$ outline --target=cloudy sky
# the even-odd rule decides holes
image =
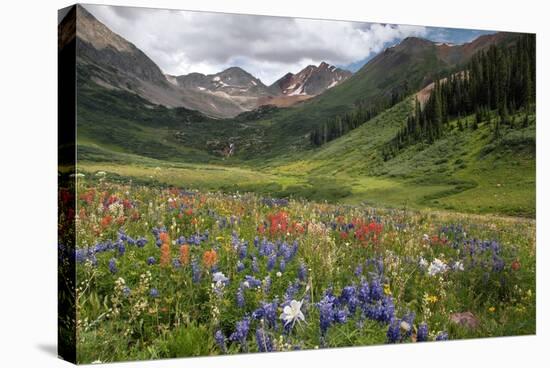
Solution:
[[[288,18],[169,10],[95,5],[85,5],[86,9],[108,27],[134,44],[149,56],[166,74],[179,75],[195,72],[213,74],[232,66],[239,66],[269,85],[289,71],[295,73],[311,63],[317,65],[322,61],[354,71],[383,49],[409,36],[423,37],[439,42],[464,43],[490,31],[471,30],[371,23]]]

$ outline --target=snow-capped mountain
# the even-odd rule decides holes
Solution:
[[[296,74],[288,73],[274,83],[271,87],[279,89],[283,95],[290,96],[302,95],[315,96],[336,85],[344,81],[353,74],[349,71],[341,69],[321,61],[320,66],[309,65]]]

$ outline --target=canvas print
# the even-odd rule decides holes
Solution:
[[[83,4],[59,10],[59,355],[75,363],[104,363],[118,361],[318,349],[383,344],[398,344],[536,334],[535,247],[536,77],[536,35],[497,31],[201,12]]]

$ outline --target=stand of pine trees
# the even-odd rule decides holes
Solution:
[[[363,101],[356,103],[356,107],[350,112],[335,117],[327,120],[326,122],[315,127],[309,134],[311,144],[314,146],[319,146],[344,135],[350,131],[362,125],[376,116],[383,111],[391,107],[404,99],[410,93],[406,82],[402,87],[400,92],[394,91],[389,98],[384,98],[380,99],[374,104]]]
[[[513,45],[491,46],[485,51],[481,51],[473,56],[462,72],[449,75],[443,79],[435,81],[431,95],[423,108],[416,102],[414,112],[392,140],[386,144],[382,150],[384,161],[392,158],[402,149],[412,144],[423,142],[430,144],[444,135],[449,120],[475,114],[476,118],[472,127],[474,129],[494,111],[498,116],[493,127],[493,138],[499,139],[501,124],[509,124],[509,115],[523,109],[527,113],[535,101],[536,80],[535,75],[535,35],[521,35]],[[462,124],[459,119],[459,130]]]

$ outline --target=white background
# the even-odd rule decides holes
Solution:
[[[56,359],[56,113],[57,9],[72,4],[67,1],[52,0],[46,1],[12,0],[4,3],[0,12],[0,130],[0,340],[0,367],[62,367],[70,364]],[[234,366],[242,367],[357,366],[435,366],[456,367],[481,366],[516,367],[548,365],[548,348],[550,342],[548,276],[547,266],[549,252],[545,249],[550,239],[550,227],[548,221],[548,180],[549,140],[548,111],[548,93],[550,21],[543,1],[518,0],[514,1],[433,1],[387,0],[383,1],[345,0],[332,1],[292,0],[259,1],[255,0],[120,1],[113,0],[99,3],[227,12],[426,25],[532,32],[537,32],[537,226],[537,337],[503,338],[395,346],[366,347],[303,352],[126,363],[109,365],[113,367],[205,367]]]

